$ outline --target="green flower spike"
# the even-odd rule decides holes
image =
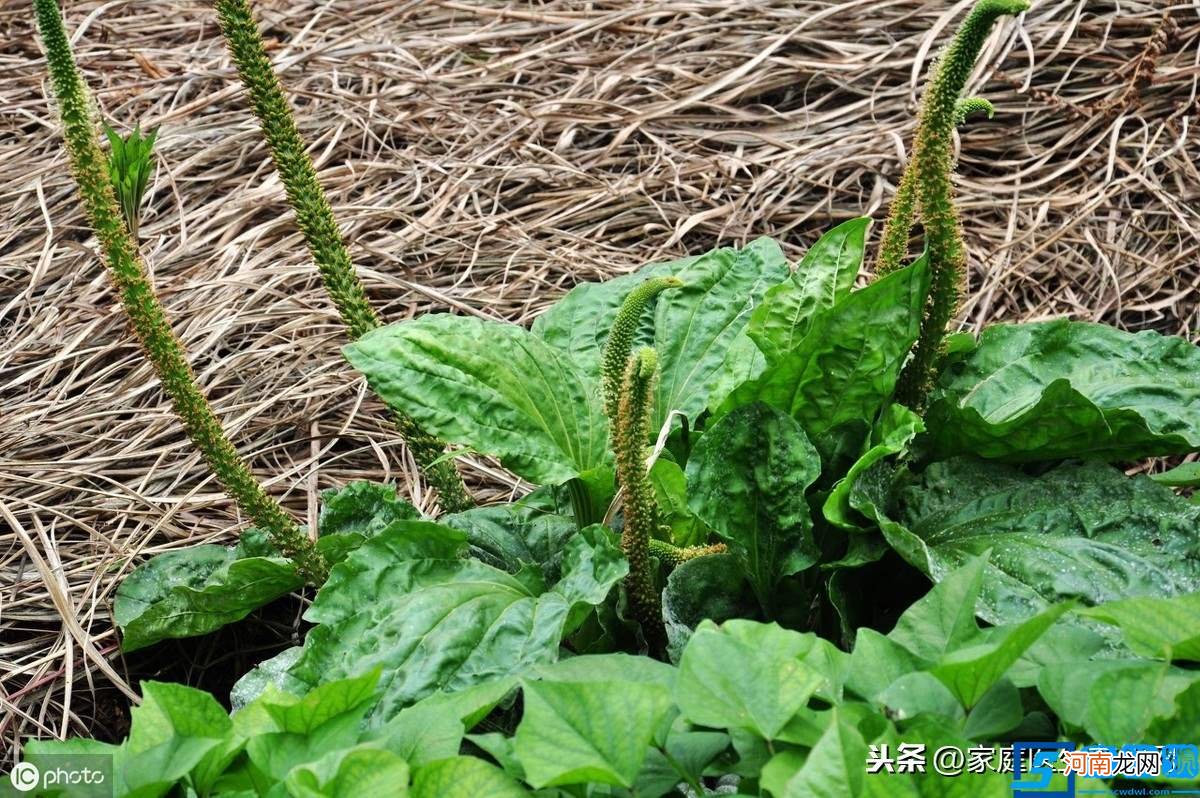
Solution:
[[[604,409],[609,418],[615,418],[619,410],[620,396],[625,369],[631,353],[634,340],[642,315],[649,302],[662,291],[683,285],[682,279],[672,276],[649,278],[631,291],[625,298],[612,326],[602,357],[602,378]]]
[[[723,553],[727,551],[727,546],[723,543],[685,547],[678,547],[671,543],[657,539],[650,539],[649,544],[649,553],[672,569],[688,561],[701,557]]]
[[[920,410],[936,375],[947,325],[956,314],[965,288],[965,251],[958,214],[954,206],[951,174],[953,167],[952,141],[954,127],[967,113],[990,108],[977,98],[959,102],[961,93],[993,24],[1001,16],[1019,14],[1029,7],[1027,0],[981,0],[965,19],[951,44],[932,67],[932,77],[924,96],[911,159],[904,173],[882,239],[876,273],[882,275],[899,268],[906,251],[916,203],[920,206],[931,279],[930,293],[918,341],[898,383],[897,400],[913,408]]]
[[[993,118],[995,111],[993,104],[987,99],[979,97],[970,97],[958,101],[955,108],[955,126],[960,127],[964,125],[969,117],[977,113],[984,113],[988,119]]]
[[[662,656],[666,646],[666,635],[662,617],[661,600],[651,565],[650,548],[657,512],[653,490],[645,465],[645,451],[652,408],[652,394],[657,371],[657,354],[652,348],[644,347],[629,359],[624,376],[613,436],[618,485],[624,490],[624,525],[621,544],[629,563],[629,574],[624,578],[632,617],[639,623],[651,655]]]
[[[249,96],[309,252],[353,341],[381,325],[367,298],[329,204],[270,61],[247,0],[216,0],[215,4],[224,38]],[[429,485],[437,491],[443,512],[459,512],[474,505],[451,459],[445,456],[445,444],[425,431],[409,416],[395,411],[394,421]]]
[[[97,141],[97,130],[86,88],[75,64],[56,0],[34,0],[37,23],[44,43],[53,88],[64,130],[64,141],[86,215],[102,249],[111,278],[133,328],[189,436],[225,488],[257,526],[264,529],[277,549],[292,561],[309,584],[322,585],[328,572],[325,560],[284,509],[267,495],[232,445],[196,382],[182,347],[172,331],[123,220],[110,179],[107,163]]]

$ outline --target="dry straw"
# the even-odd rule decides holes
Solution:
[[[967,6],[927,2],[825,3],[771,0],[738,6],[721,0],[554,2],[532,9],[460,2],[294,2],[257,5],[271,55],[369,294],[386,320],[438,308],[525,322],[577,282],[623,272],[643,262],[771,234],[797,259],[820,230],[867,211],[882,222],[912,138],[919,81]],[[0,752],[20,736],[119,728],[122,698],[77,643],[55,607],[70,605],[98,653],[116,657],[108,604],[131,559],[201,542],[228,542],[243,522],[171,416],[127,329],[86,230],[60,148],[28,3],[0,5],[0,214],[0,498],[39,547],[55,578],[46,579],[9,523],[0,522]],[[64,5],[81,68],[111,124],[162,130],[156,147],[163,162],[140,228],[146,263],[211,401],[256,474],[288,509],[314,523],[319,490],[354,479],[400,480],[402,491],[430,507],[402,442],[378,403],[339,357],[344,332],[303,247],[208,3],[79,1]],[[1180,3],[1164,23],[1163,4],[1136,0],[1120,4],[1037,3],[1020,22],[999,25],[966,91],[995,102],[995,120],[974,118],[959,132],[957,189],[970,260],[964,324],[1062,315],[1177,333],[1196,328],[1200,280],[1200,177],[1196,103],[1200,81],[1200,16]],[[484,459],[463,462],[471,491],[484,500],[503,499],[522,487]],[[168,652],[194,681],[229,655],[201,642]],[[263,645],[273,628],[284,641],[296,630],[294,621],[252,630]]]

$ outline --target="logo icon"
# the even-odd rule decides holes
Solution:
[[[1075,775],[1072,771],[1066,775],[1066,789],[1051,789],[1051,783],[1055,774],[1054,765],[1059,761],[1061,751],[1073,751],[1076,744],[1069,742],[1015,742],[1012,747],[1013,755],[1013,780],[1012,785],[1014,798],[1072,798],[1076,795],[1075,786]],[[1024,768],[1027,760],[1026,751],[1031,753],[1028,770]]]
[[[31,763],[25,763],[23,762],[16,765],[9,774],[9,779],[14,788],[21,792],[28,792],[33,790],[39,786],[40,780],[40,772],[37,766]]]
[[[1163,777],[1187,779],[1195,778],[1200,772],[1200,753],[1195,745],[1182,744],[1164,745],[1162,751],[1162,773]]]

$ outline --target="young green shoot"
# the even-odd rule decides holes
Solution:
[[[104,131],[110,145],[108,160],[109,171],[114,191],[132,239],[137,242],[140,218],[140,210],[154,161],[153,149],[158,131],[154,130],[144,137],[138,127],[123,137],[109,125],[104,124]]]

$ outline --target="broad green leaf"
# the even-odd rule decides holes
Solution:
[[[660,377],[655,391],[652,431],[657,433],[670,411],[680,411],[693,421],[709,406],[712,393],[722,385],[729,350],[745,340],[742,334],[752,311],[767,289],[788,277],[787,261],[777,243],[762,237],[740,249],[724,248],[670,264],[653,264],[632,275],[605,283],[577,287],[534,323],[533,333],[569,356],[590,380],[597,379],[600,357],[617,310],[629,290],[648,277],[672,274],[683,280],[685,286],[662,293],[644,323],[640,343],[652,345],[659,354]]]
[[[339,562],[365,539],[376,534],[393,521],[418,519],[420,514],[413,505],[397,497],[395,485],[360,481],[354,481],[338,489],[322,491],[321,508],[318,520],[319,540],[317,544],[331,564]]]
[[[310,686],[291,677],[288,672],[302,653],[301,646],[292,646],[261,662],[241,677],[234,685],[230,693],[230,703],[235,713],[250,704],[262,695],[269,687],[285,693],[300,696],[307,692]]]
[[[704,255],[648,264],[633,272],[598,283],[586,282],[576,286],[533,321],[531,330],[534,334],[570,358],[598,390],[603,351],[616,316],[628,294],[641,283],[651,278],[676,275],[691,265],[701,261],[714,261],[721,249]],[[650,308],[646,313],[635,346],[653,344],[653,312]],[[665,292],[651,301],[653,307],[671,292]]]
[[[1127,460],[1153,455],[1190,452],[1200,449],[1200,350],[1185,340],[1148,331],[1133,334],[1100,324],[1059,320],[1028,324],[991,326],[984,331],[975,350],[947,368],[928,411],[927,422],[936,456],[945,457],[963,453],[1013,460],[1038,460],[1079,457]]]
[[[323,491],[321,495],[321,506],[318,523],[319,532],[322,537],[333,534],[358,534],[365,538],[378,533],[395,520],[415,520],[421,515],[412,504],[397,497],[395,485],[362,481],[353,481],[341,488]]]
[[[814,316],[804,339],[760,377],[736,390],[722,406],[722,412],[758,400],[781,410],[797,419],[828,461],[839,460],[846,455],[853,456],[884,402],[892,395],[899,370],[919,330],[930,275],[924,258],[875,282]]]
[[[899,677],[875,696],[874,700],[886,708],[888,717],[898,722],[905,721],[922,714],[929,714],[945,717],[959,723],[966,717],[961,703],[946,685],[930,672],[915,671]]]
[[[275,555],[271,547],[254,542],[261,533],[247,529],[243,544],[229,548],[213,545],[200,545],[158,555],[137,568],[123,580],[117,590],[113,609],[114,621],[122,630],[122,649],[128,653],[165,639],[202,635],[243,618],[254,610],[302,586],[303,582],[287,559]]]
[[[315,765],[331,752],[353,747],[359,740],[363,719],[373,705],[379,671],[371,671],[361,676],[320,685],[302,697],[277,692],[264,694],[256,703],[243,710],[238,716],[259,714],[264,725],[254,729],[246,747],[246,753],[255,767],[271,779],[283,782],[294,769],[307,765]],[[317,772],[326,772],[332,766],[317,766]]]
[[[439,691],[421,700],[414,706],[436,710],[461,721],[465,729],[472,729],[493,710],[518,689],[518,682],[515,676],[505,676],[482,682],[474,686],[454,691]]]
[[[860,475],[884,458],[904,453],[913,439],[926,429],[922,419],[903,405],[893,404],[885,407],[872,433],[872,445],[853,464],[842,479],[837,482],[823,505],[823,514],[829,522],[840,528],[855,531],[862,530],[862,517],[851,508],[850,501],[851,490]]]
[[[974,707],[983,696],[1008,670],[1027,649],[1039,638],[1071,607],[1064,603],[1049,608],[1019,625],[990,635],[988,640],[949,652],[931,672],[947,685],[963,705],[968,708]]]
[[[1200,661],[1200,592],[1165,598],[1138,597],[1115,601],[1081,611],[1082,615],[1120,627],[1131,649],[1142,656],[1175,660]]]
[[[1175,695],[1175,705],[1172,711],[1155,719],[1149,726],[1143,739],[1146,743],[1155,745],[1174,744],[1186,740],[1195,742],[1200,739],[1200,679]]]
[[[261,698],[262,707],[273,722],[277,731],[305,735],[309,735],[336,718],[348,715],[359,717],[372,704],[380,676],[376,669],[359,676],[323,684],[299,697],[279,693]]]
[[[517,573],[525,566],[536,566],[540,568],[545,579],[551,583],[558,579],[565,545],[577,533],[577,526],[573,518],[545,512],[535,507],[519,503],[472,508],[460,513],[441,516],[438,522],[462,531],[466,536],[473,557],[510,573]]]
[[[597,682],[525,681],[524,686],[524,713],[515,735],[515,753],[526,774],[526,780],[535,787],[596,783],[630,787],[641,769],[656,729],[670,708],[670,691],[661,684],[621,681]]]
[[[731,342],[726,352],[723,364],[715,373],[709,387],[709,396],[707,408],[711,413],[717,413],[731,395],[745,383],[755,380],[761,376],[767,365],[765,357],[744,329]]]
[[[525,778],[524,770],[517,759],[515,752],[515,744],[513,739],[499,732],[466,735],[466,739],[481,749],[500,765],[504,772],[518,781],[523,782]]]
[[[724,733],[703,731],[683,731],[673,729],[662,749],[651,748],[632,789],[635,795],[661,796],[672,795],[675,787],[682,782],[702,782],[705,768],[730,745],[730,737]]]
[[[1167,471],[1148,475],[1150,479],[1160,484],[1176,487],[1194,487],[1200,485],[1200,462],[1193,461],[1184,463]]]
[[[673,731],[667,738],[665,750],[669,757],[672,765],[681,777],[693,779],[699,781],[706,767],[719,755],[730,746],[730,737],[723,733],[704,731]]]
[[[1094,741],[1142,741],[1147,730],[1156,719],[1172,717],[1176,711],[1175,698],[1200,680],[1200,675],[1171,666],[1167,663],[1141,660],[1093,660],[1085,662],[1060,663],[1046,667],[1039,676],[1038,690],[1060,721],[1085,730]]]
[[[437,690],[456,691],[556,659],[560,641],[581,619],[574,610],[602,602],[613,585],[627,572],[627,562],[603,528],[593,527],[579,532],[565,544],[561,580],[543,593],[529,580],[472,559],[461,559],[466,540],[461,532],[431,522],[395,522],[336,566],[305,617],[319,625],[308,633],[300,659],[288,671],[293,678],[314,685],[381,667],[381,698],[373,718],[384,722],[407,705]]]
[[[175,782],[194,772],[207,773],[223,769],[238,752],[238,748],[226,745],[233,727],[225,710],[207,693],[184,685],[145,681],[140,684],[144,702],[131,710],[131,732],[114,764],[129,791],[134,792],[140,789],[152,794],[157,792],[156,785]]]
[[[633,682],[659,685],[670,691],[674,688],[677,676],[676,669],[665,663],[645,657],[622,653],[611,653],[576,656],[534,668],[530,677],[543,681],[570,682]]]
[[[1024,713],[1020,692],[1008,678],[1003,678],[994,684],[980,699],[968,715],[963,728],[963,735],[972,740],[985,740],[996,739],[1015,728],[1023,721]]]
[[[811,516],[805,492],[820,474],[820,458],[799,425],[787,415],[758,402],[732,411],[704,434],[696,446],[687,469],[690,509],[725,541],[743,569],[766,613],[772,614],[774,587],[780,578],[813,565],[819,556],[811,535]]]
[[[950,652],[963,647],[979,635],[979,630],[975,617],[977,604],[987,563],[987,557],[980,556],[971,558],[932,587],[928,593],[905,610],[887,637],[926,661],[937,662]]]
[[[789,279],[767,291],[762,301],[752,314],[746,331],[770,364],[774,364],[801,342],[817,312],[830,308],[849,294],[862,263],[866,233],[871,220],[865,216],[842,223],[830,230],[814,243]]]
[[[1130,477],[1102,463],[1067,463],[1035,477],[1007,465],[963,458],[934,464],[910,485],[879,464],[860,476],[851,494],[854,507],[879,523],[890,545],[907,561],[937,581],[972,557],[992,549],[976,612],[991,624],[1004,625],[1024,620],[1065,597],[1089,605],[1138,596],[1163,597],[1200,591],[1200,508],[1143,477]]]
[[[331,752],[312,764],[299,766],[290,772],[285,781],[289,794],[298,798],[364,798],[364,796],[385,795],[401,798],[408,795],[409,766],[404,759],[389,751],[361,745],[351,749]]]
[[[676,273],[685,286],[663,293],[655,309],[653,346],[659,355],[660,375],[655,391],[652,430],[660,429],[670,411],[679,411],[693,421],[709,406],[711,389],[725,366],[726,353],[737,341],[749,320],[751,312],[767,289],[788,277],[787,262],[778,243],[761,237],[739,250],[723,249],[695,261]]]
[[[707,539],[708,529],[693,513],[688,506],[686,475],[678,464],[661,456],[655,461],[648,474],[659,510],[659,521],[670,528],[670,540],[680,546],[702,545]]]
[[[401,712],[381,727],[371,732],[367,738],[399,756],[411,766],[417,767],[433,761],[455,756],[459,751],[465,731],[464,724],[455,713],[446,711],[446,707],[427,698]]]
[[[1091,703],[1085,728],[1095,740],[1143,740],[1149,726],[1157,719],[1173,716],[1177,696],[1200,680],[1199,674],[1174,668],[1164,667],[1153,677],[1154,668],[1141,667],[1101,673],[1092,685]]]
[[[865,699],[875,700],[879,694],[898,679],[906,674],[921,670],[931,664],[912,653],[908,648],[868,627],[858,628],[853,650],[850,656],[850,664],[846,687]]]
[[[496,456],[513,472],[537,484],[558,484],[608,463],[607,427],[594,386],[594,375],[581,372],[567,356],[525,329],[515,325],[450,314],[429,314],[414,320],[376,329],[343,349],[349,362],[366,375],[371,386],[388,405],[409,415],[426,430],[442,439]]]
[[[1006,678],[1019,688],[1036,686],[1041,670],[1050,665],[1065,662],[1076,662],[1096,656],[1109,645],[1109,641],[1100,634],[1075,621],[1071,616],[1066,615],[1031,646],[1006,673]]]
[[[869,748],[858,729],[844,718],[836,717],[807,757],[802,758],[790,751],[779,754],[768,763],[762,774],[762,784],[776,798],[843,798],[860,795],[865,777],[865,765]]]
[[[530,793],[498,768],[478,758],[463,756],[458,756],[428,764],[415,770],[409,794],[410,798],[497,798],[528,798]]]
[[[134,651],[164,639],[202,635],[245,617],[252,611],[302,586],[303,582],[286,559],[281,557],[260,530],[248,529],[235,547],[204,545],[158,555],[134,570],[119,586],[114,602],[114,620],[123,631],[123,650]],[[418,518],[414,506],[396,497],[395,486],[360,481],[323,493],[319,520],[320,548],[331,562],[339,562],[347,553],[394,520]]]
[[[587,373],[599,370],[599,357],[619,303],[632,287],[648,277],[671,273],[685,281],[685,286],[660,296],[652,313],[647,313],[637,343],[654,346],[660,354],[660,378],[657,382],[652,430],[657,432],[671,411],[681,412],[693,421],[707,408],[714,407],[737,385],[758,375],[765,360],[744,331],[750,310],[766,288],[787,276],[787,264],[777,243],[761,238],[741,249],[718,249],[698,258],[648,266],[634,275],[609,282],[580,286],[535,322],[534,331],[570,353]]]
[[[718,554],[697,558],[683,563],[672,570],[663,593],[663,613],[668,635],[670,652],[673,659],[677,660],[693,631],[704,619],[719,623],[736,618],[752,617],[757,611],[757,601],[735,556],[731,554]]]
[[[825,681],[826,676],[804,661],[814,646],[814,637],[783,629],[776,625],[734,620],[719,626],[706,621],[693,634],[682,655],[675,697],[684,718],[695,724],[718,729],[746,728],[765,739],[773,739]]]

